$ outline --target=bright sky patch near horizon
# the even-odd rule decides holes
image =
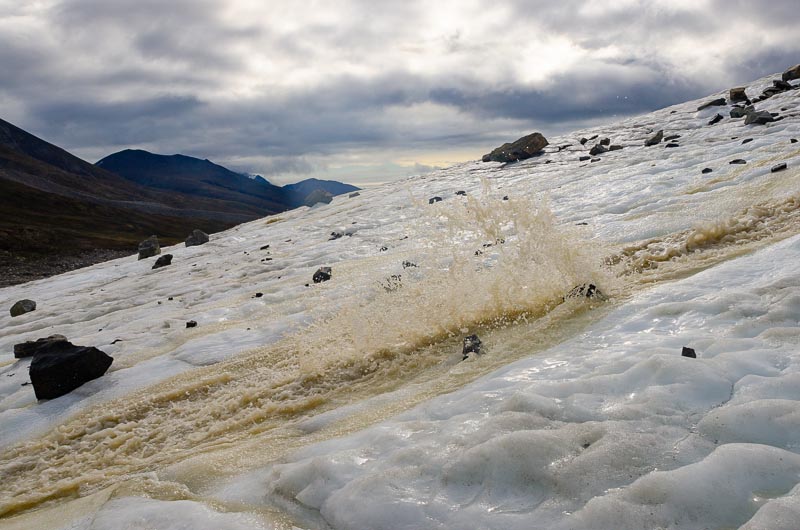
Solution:
[[[480,157],[497,145],[536,130],[547,136],[668,106],[777,72],[800,62],[799,13],[796,0],[749,1],[707,0],[661,2],[626,0],[612,3],[588,1],[490,1],[305,2],[241,0],[68,0],[0,1],[0,101],[1,117],[92,162],[124,148],[138,148],[161,154],[179,153],[208,159],[238,171],[260,174],[279,185],[311,177],[334,179],[365,186]]]

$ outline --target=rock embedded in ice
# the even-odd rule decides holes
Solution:
[[[664,141],[670,141],[679,139],[682,136],[679,134],[672,134],[674,135],[670,135],[663,138]]]
[[[747,125],[752,124],[763,125],[767,123],[775,121],[774,116],[770,112],[764,111],[757,111],[753,110],[753,111],[747,113],[745,119],[745,124]]]
[[[593,156],[607,152],[609,150],[602,144],[599,143],[590,149],[589,154]]]
[[[787,163],[784,162],[774,166],[771,169],[771,173],[773,173],[781,171],[787,169]]]
[[[646,146],[652,146],[657,144],[661,142],[663,138],[664,134],[663,135],[663,130],[659,130],[656,134],[646,140],[644,144]]]
[[[707,174],[712,172],[714,170],[710,168],[705,168],[700,172],[703,174]]]
[[[623,148],[623,146],[622,145],[618,145],[614,144],[616,145],[610,145],[608,149],[610,151],[622,150]]]
[[[748,143],[754,140],[751,138],[746,138],[740,143],[743,145]]]
[[[354,198],[360,196],[360,193],[358,192],[353,192],[348,195],[348,198]]]
[[[471,352],[479,355],[483,353],[482,348],[482,342],[479,337],[475,334],[467,336],[463,338],[462,356],[462,360],[466,360]]]
[[[159,257],[153,265],[151,269],[156,269],[167,266],[171,264],[173,258],[173,254],[166,254]]]
[[[674,148],[679,147],[681,146],[677,143],[672,142],[665,144],[665,148]]]
[[[783,72],[782,77],[782,81],[788,81],[796,79],[800,79],[800,64],[792,67]]]
[[[579,161],[586,161],[591,159],[591,157],[589,156],[581,156],[580,158],[579,156]]]
[[[719,122],[723,119],[723,116],[721,114],[717,113],[708,123],[708,125],[713,125]]]
[[[138,259],[140,260],[160,254],[161,250],[157,235],[153,235],[138,244]]]
[[[314,274],[312,278],[314,283],[319,283],[327,281],[331,279],[332,275],[332,271],[331,267],[320,267]]]
[[[342,237],[343,237],[344,234],[343,233],[334,231],[335,232],[331,232],[329,239],[329,241],[338,239]]]
[[[437,202],[441,202],[443,200],[442,198],[438,196],[434,196],[429,199],[429,204],[433,204]]]
[[[784,91],[792,90],[795,87],[786,81],[782,80],[776,80],[778,79],[774,80],[773,81],[773,86],[777,89]]]
[[[749,100],[746,94],[746,87],[736,87],[730,89],[729,97],[732,102],[745,102]]]
[[[712,100],[701,105],[697,108],[697,111],[701,111],[707,108],[714,106],[722,106],[726,104],[726,99],[724,98],[719,98]]]
[[[793,144],[798,142],[799,141],[795,138],[791,138],[789,142]]]
[[[102,376],[112,364],[114,359],[95,347],[77,346],[65,340],[53,343],[45,352],[36,354],[31,362],[29,373],[37,400],[57,398],[70,392],[87,382]]]
[[[467,195],[466,191],[462,190],[459,190],[455,192],[455,195],[460,196],[465,196]]]
[[[729,162],[729,164],[734,165],[740,165],[748,163],[743,159],[734,159]]]
[[[588,284],[582,284],[575,287],[567,293],[566,298],[579,298],[577,297],[596,298],[602,301],[606,299],[605,295],[599,290],[595,284],[590,283]]]
[[[15,302],[10,309],[10,317],[16,317],[35,310],[36,308],[36,302],[32,300],[28,299],[25,299]]]
[[[185,247],[198,246],[207,243],[209,240],[209,236],[204,232],[198,229],[194,229],[190,235],[186,238],[185,243]]]
[[[545,137],[539,132],[535,132],[519,139],[512,143],[506,143],[490,152],[482,157],[482,162],[487,162],[491,161],[508,163],[527,159],[540,153],[549,143]]]
[[[579,141],[580,144],[585,145],[588,141],[588,139],[584,137],[582,137]]]
[[[193,328],[198,326],[197,322],[193,320],[191,320],[186,322],[186,328]]]
[[[694,349],[689,347],[688,347],[683,346],[681,354],[683,357],[696,358],[696,353]]]
[[[13,346],[14,358],[24,358],[33,356],[39,353],[44,353],[50,348],[61,342],[67,342],[65,335],[55,334],[45,338],[41,338],[34,341],[27,341]]]

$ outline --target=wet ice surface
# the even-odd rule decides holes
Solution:
[[[639,295],[593,329],[544,354],[512,365],[466,388],[360,434],[305,449],[284,464],[249,475],[219,489],[219,496],[254,506],[278,503],[312,526],[322,519],[337,528],[462,527],[529,528],[535,519],[545,527],[584,528],[697,527],[697,520],[714,527],[736,527],[751,519],[748,528],[790,528],[798,513],[798,373],[794,351],[800,340],[796,239],[760,253]],[[797,89],[757,104],[757,109],[778,112],[786,119],[766,126],[748,126],[727,117],[728,106],[696,111],[698,104],[723,93],[610,125],[551,139],[546,155],[511,165],[473,162],[365,191],[357,198],[337,197],[330,205],[292,211],[216,234],[206,246],[162,249],[176,256],[171,266],[152,271],[152,259],[137,261],[135,256],[0,291],[0,394],[0,448],[41,435],[78,412],[200,366],[213,364],[276,341],[369,294],[375,283],[402,271],[402,260],[416,260],[432,242],[447,235],[437,215],[452,207],[457,189],[479,197],[486,182],[493,198],[544,196],[562,224],[588,223],[585,234],[602,246],[658,237],[736,215],[743,207],[800,194],[800,147],[788,139],[800,137]],[[12,344],[61,332],[76,344],[96,346],[116,358],[108,374],[61,398],[37,404],[26,381],[28,360],[13,362]],[[625,149],[601,155],[599,162],[578,162],[595,141],[582,146],[576,140],[596,134]],[[642,147],[643,141],[658,129],[681,136],[678,148]],[[37,311],[12,319],[6,309],[21,297],[37,300]],[[136,504],[130,509],[151,521],[171,503]],[[319,266],[333,266],[334,281],[305,287]],[[220,527],[238,528],[239,520],[208,515]],[[684,344],[698,349],[696,361],[678,356]],[[750,85],[751,97],[771,82],[772,76]],[[772,175],[770,167],[785,160],[790,169]],[[705,125],[718,111],[726,117],[720,124]],[[436,194],[445,200],[429,207],[426,199]],[[734,157],[748,160],[745,166],[728,164]],[[198,328],[185,329],[186,320],[197,320]],[[332,231],[349,234],[328,242]],[[160,519],[159,528],[180,527]]]

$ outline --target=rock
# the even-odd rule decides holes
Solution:
[[[610,145],[608,149],[610,151],[622,150],[623,148],[623,146],[619,145]]]
[[[429,199],[429,204],[433,204],[437,202],[439,202],[443,200],[441,197],[437,196],[434,197],[430,198]]]
[[[792,67],[786,70],[782,75],[782,81],[788,81],[796,79],[800,79],[800,64]]]
[[[590,284],[582,284],[576,287],[571,290],[567,294],[565,298],[576,298],[580,297],[593,298],[597,298],[601,300],[605,300],[606,298],[604,294],[593,284],[589,283]]]
[[[187,329],[190,328],[194,328],[198,325],[196,321],[192,320],[186,322],[185,326]]]
[[[36,302],[32,300],[28,299],[24,299],[18,301],[11,306],[10,311],[10,317],[16,317],[35,310],[36,308]]]
[[[665,148],[675,148],[681,146],[677,143],[671,142],[672,143],[667,143],[665,146]]]
[[[747,87],[736,87],[730,89],[729,97],[732,102],[743,102],[748,100],[748,98],[745,91]]]
[[[798,140],[794,138],[791,138],[789,142],[793,144],[798,142]]]
[[[463,341],[462,354],[462,360],[466,360],[469,356],[470,353],[474,353],[478,355],[482,354],[482,343],[477,335],[474,334],[464,337]]]
[[[683,357],[696,358],[696,353],[694,349],[692,348],[686,347],[682,347],[682,351],[681,354]]]
[[[599,145],[605,146],[609,146],[611,142],[610,138],[604,138],[599,141]]]
[[[159,257],[156,261],[152,267],[152,269],[155,269],[167,266],[171,264],[174,255],[168,254],[164,255]]]
[[[762,92],[761,97],[762,100],[768,99],[775,95],[779,94],[780,93],[784,91],[780,89],[773,86],[766,89]]]
[[[342,237],[343,237],[344,234],[343,233],[334,231],[335,232],[331,232],[329,239],[329,241],[338,239]]]
[[[729,164],[738,165],[744,164],[748,163],[745,160],[741,159],[737,159],[730,161]]]
[[[207,243],[209,240],[209,236],[204,232],[198,229],[194,229],[190,235],[186,238],[185,243],[185,247],[198,246]]]
[[[255,298],[259,298],[263,297],[263,293],[261,292],[256,292],[254,296]]]
[[[604,145],[600,144],[596,144],[595,146],[590,149],[589,153],[591,156],[595,156],[601,154],[606,153],[608,150]]]
[[[589,138],[588,141],[592,141],[598,138],[598,136],[600,135],[596,134],[595,135]]]
[[[506,194],[505,196],[503,196],[502,200],[507,201],[509,200],[509,198]]]
[[[786,81],[782,80],[776,80],[773,80],[773,87],[781,91],[786,91],[791,90],[795,87]]]
[[[748,143],[754,140],[751,138],[747,138],[743,140],[742,140],[741,144],[743,145]]]
[[[579,141],[580,144],[585,145],[588,141],[588,139],[584,137],[582,137]]]
[[[460,190],[455,192],[455,195],[460,196],[465,196],[467,195],[466,191],[462,190]]]
[[[717,123],[723,119],[723,117],[721,114],[717,113],[708,123],[708,125],[713,125]]]
[[[53,399],[66,394],[87,382],[102,376],[108,370],[114,359],[95,347],[76,346],[65,340],[55,342],[45,351],[35,355],[29,369],[29,373],[34,390],[37,399]]]
[[[402,268],[404,269],[413,267],[414,268],[418,267],[417,266],[417,264],[413,262],[409,261],[403,261],[402,264]]]
[[[766,111],[752,111],[746,114],[745,123],[747,125],[752,124],[763,125],[770,122],[775,121],[775,119],[771,113]]]
[[[332,194],[324,190],[320,189],[316,189],[306,196],[304,201],[304,205],[311,207],[319,203],[329,204],[333,198]]]
[[[712,100],[703,104],[696,109],[699,111],[701,111],[707,108],[714,106],[722,106],[726,104],[726,99],[724,98],[719,98]]]
[[[681,135],[677,134],[675,134],[673,135],[667,136],[663,138],[663,140],[668,142],[671,141],[681,138]]]
[[[657,144],[661,142],[663,138],[664,134],[663,135],[663,130],[659,130],[657,133],[645,141],[644,145],[647,146],[652,146]]]
[[[753,106],[748,106],[744,108],[740,107],[735,107],[731,109],[729,114],[731,118],[740,118],[744,117],[749,113],[756,111]]]
[[[360,196],[360,193],[358,192],[353,192],[348,195],[348,198],[354,198]]]
[[[268,250],[270,247],[270,245],[268,244],[261,246],[259,250]]]
[[[600,158],[593,158],[589,161],[592,163],[597,162],[601,160]]]
[[[154,256],[160,254],[161,251],[158,239],[156,235],[153,235],[138,244],[138,259],[140,260]]]
[[[788,169],[787,168],[787,163],[784,162],[779,164],[772,167],[770,171],[773,173]]]
[[[580,158],[579,156],[579,161],[586,161],[591,159],[591,157],[589,156],[581,156]]]
[[[320,267],[314,274],[312,278],[314,283],[319,283],[327,281],[331,279],[332,275],[332,271],[331,267]]]
[[[485,162],[491,161],[507,163],[527,159],[541,152],[549,143],[545,137],[538,131],[517,140],[512,143],[507,143],[495,149],[488,154],[483,156],[482,161]]]
[[[41,338],[34,341],[27,341],[13,346],[14,358],[24,358],[33,356],[38,353],[46,352],[49,348],[61,342],[66,342],[67,340],[65,336],[59,334],[55,334],[45,338]]]
[[[705,168],[700,172],[703,174],[707,174],[712,172],[713,170],[710,168]]]

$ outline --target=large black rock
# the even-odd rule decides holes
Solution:
[[[29,369],[29,373],[37,399],[53,399],[66,394],[86,383],[103,375],[113,362],[113,358],[96,348],[84,346],[76,346],[67,341],[61,341],[51,346],[45,351],[35,355]]]
[[[506,143],[487,154],[482,157],[482,162],[487,162],[491,161],[507,163],[530,158],[544,149],[549,143],[545,137],[538,131],[517,140],[512,143]]]
[[[14,358],[24,358],[33,356],[39,353],[45,353],[54,347],[58,347],[60,343],[68,341],[65,336],[59,334],[55,334],[45,338],[41,338],[34,341],[27,341],[13,346]]]
[[[172,264],[173,254],[166,254],[159,257],[150,269],[155,269],[170,265]]]

